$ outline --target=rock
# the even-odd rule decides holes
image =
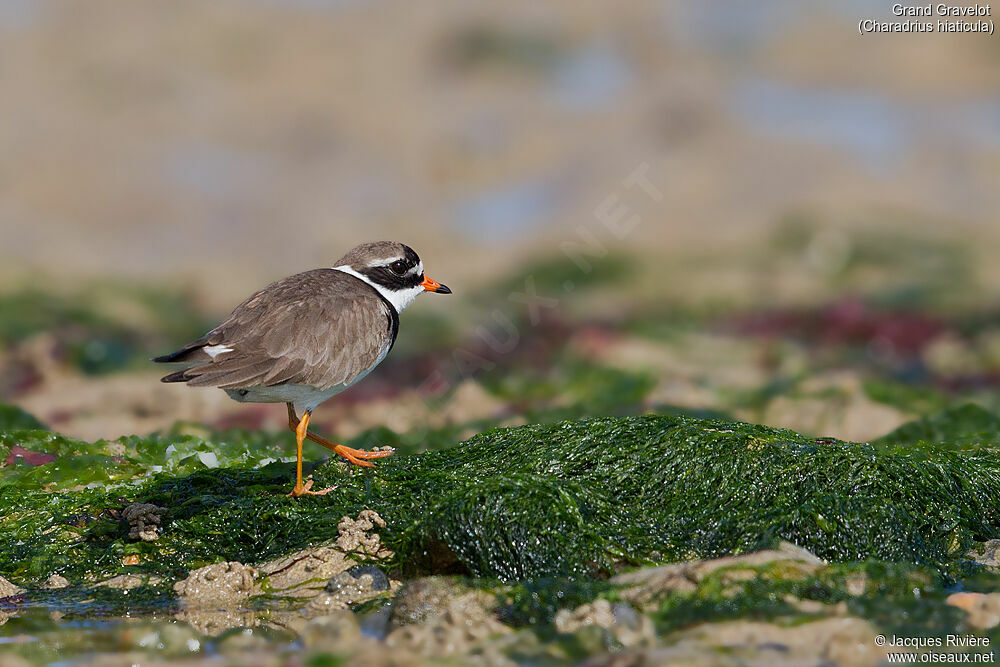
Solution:
[[[390,605],[387,604],[370,613],[364,615],[359,621],[363,635],[382,641],[386,637],[390,629],[390,621],[392,609]]]
[[[16,655],[10,654],[0,655],[0,667],[32,667],[32,663]],[[0,614],[0,618],[4,615]],[[0,621],[0,625],[2,625],[2,621]]]
[[[853,666],[880,665],[886,658],[886,649],[878,647],[873,640],[877,631],[869,622],[855,618],[831,618],[798,625],[782,626],[759,622],[745,621],[706,624],[671,636],[667,647],[625,651],[592,659],[584,663],[587,667],[631,665],[746,666],[848,665]]]
[[[888,432],[905,422],[911,416],[896,408],[868,398],[864,390],[862,378],[854,371],[843,371],[812,377],[799,386],[794,394],[776,396],[768,404],[763,415],[758,418],[764,423],[799,431],[829,435],[848,441],[865,442]]]
[[[654,645],[656,636],[655,629],[649,618],[637,612],[628,604],[613,604],[606,600],[598,599],[580,606],[574,610],[562,609],[556,615],[554,621],[556,628],[560,633],[569,634],[575,633],[584,627],[593,626],[605,629],[624,647],[638,647]]]
[[[239,413],[224,392],[184,392],[170,391],[169,385],[151,384],[157,377],[157,371],[152,370],[148,373],[118,373],[98,376],[73,372],[67,374],[64,368],[58,377],[43,383],[24,396],[22,407],[46,419],[57,418],[61,434],[90,441],[104,438],[110,440],[116,439],[123,433],[145,433],[170,428],[179,418],[185,421],[208,423]]]
[[[214,637],[234,628],[250,628],[258,625],[259,620],[256,612],[239,610],[235,611],[208,609],[195,607],[182,609],[175,616],[176,620],[189,624],[196,632],[209,637]]]
[[[186,579],[175,584],[173,589],[181,598],[182,604],[186,607],[209,607],[230,608],[241,603],[247,598],[259,591],[254,582],[258,571],[254,568],[237,562],[224,562],[210,565],[191,571]]]
[[[381,544],[379,534],[372,532],[376,526],[381,528],[386,526],[385,522],[374,510],[364,510],[359,513],[357,520],[344,516],[338,524],[339,535],[336,541],[337,547],[345,552],[359,552],[365,555],[380,558],[387,558],[393,556],[392,552],[384,548]]]
[[[784,540],[778,543],[777,552],[781,554],[786,554],[804,563],[808,563],[818,565],[825,565],[826,561],[818,557],[810,551],[791,542]]]
[[[250,627],[246,627],[242,631],[230,633],[219,641],[216,649],[220,655],[225,656],[227,664],[236,665],[251,665],[260,666],[262,657],[273,654],[273,645],[263,636]],[[279,656],[274,655],[274,664],[281,664]]]
[[[69,581],[60,575],[56,574],[52,574],[42,585],[43,588],[53,590],[65,588],[69,586]]]
[[[555,628],[561,633],[570,634],[582,627],[588,625],[595,625],[605,628],[610,628],[615,622],[610,603],[606,600],[600,599],[581,606],[572,611],[565,609],[559,610],[554,619]]]
[[[616,641],[611,632],[607,629],[597,625],[586,625],[577,629],[572,635],[578,651],[584,655],[600,655],[612,651],[618,651],[622,648]]]
[[[202,648],[202,644],[194,629],[183,624],[173,623],[158,623],[145,627],[139,626],[119,634],[119,641],[130,649],[139,650],[154,650],[160,655],[168,657],[184,657],[199,652]]]
[[[24,592],[23,589],[17,586],[8,580],[0,576],[0,599],[13,596],[18,595]]]
[[[848,616],[848,609],[845,601],[834,604],[806,598],[799,598],[793,595],[787,595],[783,597],[784,601],[802,613],[814,615],[827,615]]]
[[[356,563],[346,556],[342,550],[330,545],[301,550],[290,555],[258,566],[261,574],[266,577],[269,589],[276,594],[291,597],[314,597],[322,593],[327,580],[352,566]]]
[[[465,586],[454,580],[443,577],[429,577],[412,581],[405,585],[395,597],[390,618],[391,631],[384,641],[387,645],[406,649],[427,656],[456,655],[466,653],[486,638],[511,632],[510,628],[497,621],[493,614],[496,604],[494,595]]]
[[[329,665],[331,661],[292,658],[285,648],[288,639],[284,628],[276,628],[277,632],[269,628],[261,627],[246,627],[241,630],[227,633],[219,639],[214,650],[225,659],[220,661],[217,656],[213,655],[210,663],[203,665],[189,665],[185,663],[182,667],[208,667],[212,665],[240,667],[287,667],[306,664]],[[181,667],[176,662],[162,667]],[[297,645],[295,654],[300,655],[300,649]],[[339,661],[332,661],[332,664],[346,664]]]
[[[146,503],[135,503],[124,508],[121,515],[123,520],[129,524],[129,539],[150,542],[155,541],[159,536],[159,529],[162,519],[162,514],[166,512],[166,508]]]
[[[572,660],[565,647],[542,641],[537,632],[527,628],[523,628],[495,635],[479,641],[474,646],[473,653],[461,657],[455,662],[486,667],[517,667],[521,665],[562,665],[579,664],[579,659]],[[442,661],[431,656],[426,662],[431,665],[441,664]],[[602,654],[606,651],[606,647],[601,647]]]
[[[342,591],[346,585],[363,585],[367,589],[373,591],[386,591],[390,589],[390,581],[384,572],[379,567],[367,565],[368,566],[356,566],[349,569],[346,573],[342,573],[331,579],[326,586],[326,592],[335,593]],[[347,578],[341,576],[346,574]]]
[[[929,342],[922,352],[921,357],[929,371],[935,375],[941,377],[972,376],[982,371],[982,361],[981,356],[968,341],[954,333],[945,333]]]
[[[863,595],[866,591],[868,586],[868,578],[866,574],[862,573],[858,573],[847,578],[845,584],[846,589],[849,595],[856,597]]]
[[[993,539],[986,542],[980,547],[969,552],[968,557],[983,566],[996,568],[1000,566],[1000,539]]]
[[[437,429],[452,424],[464,424],[479,420],[495,421],[510,409],[505,402],[491,395],[476,380],[466,379],[458,385],[443,404],[430,407],[426,395],[417,388],[401,392],[390,397],[371,397],[366,401],[345,407],[331,406],[326,413],[334,415],[333,419],[338,435],[350,438],[374,427],[384,427],[401,434],[419,428]]]
[[[509,408],[505,402],[487,392],[481,383],[467,378],[459,384],[452,393],[448,402],[435,414],[446,423],[461,424],[476,420],[495,420]]]
[[[384,548],[377,533],[371,532],[376,526],[384,527],[385,523],[378,514],[370,510],[363,510],[356,520],[344,516],[338,525],[340,533],[334,545],[328,545],[303,550],[260,566],[261,573],[268,578],[268,584],[271,590],[280,595],[294,597],[314,597],[322,593],[324,584],[319,584],[317,580],[328,580],[356,565],[356,561],[349,556],[353,553],[360,553],[370,557],[385,558],[392,556],[392,552]]]
[[[309,619],[305,617],[298,611],[287,609],[272,609],[260,615],[260,624],[265,626],[270,629],[290,633],[296,636],[301,635],[308,623]]]
[[[642,608],[653,605],[666,594],[673,592],[691,592],[697,589],[699,582],[708,574],[722,568],[727,568],[725,579],[733,584],[757,577],[756,568],[776,562],[787,562],[790,577],[797,572],[804,576],[816,571],[823,565],[823,561],[807,551],[785,541],[775,550],[768,550],[737,556],[731,556],[708,560],[696,560],[643,569],[618,575],[612,578],[612,583],[629,587],[622,591],[623,599]]]
[[[491,617],[497,602],[492,595],[467,586],[450,577],[436,576],[413,580],[404,585],[393,601],[392,613],[390,622],[395,627],[433,622],[449,616],[463,616],[479,618]]]
[[[354,614],[346,609],[332,610],[329,614],[317,617],[309,621],[302,633],[301,638],[306,647],[327,650],[337,653],[344,653],[348,651],[362,639],[360,626]]]
[[[337,574],[328,581],[323,592],[311,600],[303,610],[303,614],[309,617],[322,616],[331,612],[331,610],[346,609],[352,604],[371,599],[390,589],[389,579],[381,569],[373,566],[354,566],[348,570]]]
[[[964,610],[968,613],[968,623],[974,627],[982,629],[991,628],[1000,624],[1000,593],[991,593],[987,594],[967,592],[960,592],[949,595],[946,599],[946,603]]]
[[[400,649],[427,657],[454,656],[465,655],[476,649],[489,639],[497,635],[510,632],[509,628],[494,620],[490,622],[438,622],[426,625],[413,625],[394,630],[385,638],[385,646]]]

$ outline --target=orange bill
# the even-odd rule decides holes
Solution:
[[[452,292],[448,287],[424,275],[424,279],[421,284],[425,291],[434,292],[444,294],[451,294]]]

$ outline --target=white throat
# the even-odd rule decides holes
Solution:
[[[397,291],[390,290],[373,282],[365,276],[353,270],[350,266],[344,265],[331,268],[355,277],[363,281],[374,288],[379,294],[389,301],[398,313],[402,312],[425,289],[420,285],[403,290]]]

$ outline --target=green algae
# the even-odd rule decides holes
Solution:
[[[495,283],[483,292],[483,296],[501,297],[505,298],[511,294],[521,294],[528,288],[543,297],[557,297],[571,291],[578,294],[582,291],[597,289],[613,289],[635,274],[635,258],[625,254],[609,252],[589,255],[585,252],[579,255],[574,252],[568,254],[537,258],[528,262],[508,278]]]
[[[448,63],[463,70],[487,67],[510,67],[531,72],[543,70],[552,66],[564,49],[557,38],[542,32],[500,30],[493,26],[484,24],[474,24],[463,27],[451,34],[443,45],[442,55]]]
[[[976,404],[965,404],[949,408],[923,418],[906,423],[888,434],[874,441],[876,445],[910,445],[920,443],[930,444],[935,446],[962,449],[975,449],[983,447],[995,447],[1000,445],[1000,417]]]
[[[889,307],[915,307],[953,311],[957,304],[982,304],[981,287],[972,272],[969,247],[940,235],[901,229],[880,219],[874,223],[849,230],[843,229],[834,233],[835,243],[841,244],[839,261],[826,267],[825,275],[830,287],[839,292],[867,293],[874,301]],[[831,231],[830,223],[817,217],[796,214],[787,218],[777,225],[769,241],[770,247],[786,258],[800,259],[817,242],[823,243],[823,236]],[[776,258],[768,257],[765,261],[773,262]]]
[[[177,576],[194,567],[225,560],[255,563],[336,538],[339,518],[373,508],[388,522],[381,539],[396,554],[389,566],[406,573],[456,572],[511,581],[550,576],[574,578],[604,577],[622,564],[665,562],[754,550],[785,538],[831,561],[879,560],[923,564],[950,576],[965,572],[964,555],[975,542],[1000,537],[1000,453],[985,449],[969,452],[927,448],[915,456],[899,448],[887,452],[866,444],[812,440],[786,430],[726,421],[654,415],[639,417],[607,418],[488,431],[452,448],[385,460],[373,471],[351,469],[333,460],[312,469],[317,485],[338,487],[325,497],[286,498],[294,465],[277,459],[288,452],[289,439],[233,431],[217,441],[175,431],[148,438],[131,437],[112,442],[84,443],[39,431],[4,432],[0,442],[57,454],[57,460],[38,466],[16,465],[0,469],[0,566],[0,574],[26,585],[58,572],[75,583],[92,582],[124,572]],[[130,542],[118,513],[131,502],[150,502],[167,508],[161,537],[154,543]],[[139,556],[139,565],[122,566],[125,556]]]
[[[520,414],[530,421],[548,423],[568,419],[577,419],[596,414],[619,416],[631,415],[640,410],[644,400],[656,385],[656,377],[646,372],[625,370],[596,365],[573,354],[565,354],[546,368],[528,367],[515,374],[507,373],[488,373],[483,378],[483,385],[495,395],[516,405]]]
[[[317,653],[308,657],[304,663],[305,667],[341,667],[344,665],[349,664],[346,658],[341,656],[329,653]]]
[[[558,611],[562,609],[571,609],[599,598],[616,600],[618,588],[607,581],[594,579],[572,579],[556,577],[554,578],[533,578],[518,582],[506,587],[501,587],[496,591],[501,620],[506,623],[515,627],[533,627],[551,625]]]
[[[16,406],[4,404],[0,404],[0,432],[27,429],[36,430],[34,429],[43,430],[46,428],[37,418]]]
[[[949,398],[943,393],[931,387],[881,380],[869,380],[864,383],[864,394],[871,400],[891,406],[905,412],[924,415],[939,412],[946,409],[949,405]]]
[[[224,465],[258,466],[288,455],[292,436],[286,433],[277,435],[236,429],[214,431],[186,424],[177,424],[171,429],[145,437],[127,436],[114,440],[101,440],[91,443],[63,436],[36,428],[0,431],[0,460],[15,454],[15,464],[0,468],[0,488],[44,488],[53,491],[89,486],[94,487],[133,481],[151,473],[163,471],[175,474],[183,474]],[[50,463],[36,465],[16,459],[26,457],[25,451],[33,453],[42,453],[56,458]]]

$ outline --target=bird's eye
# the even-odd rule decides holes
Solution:
[[[394,274],[398,275],[402,275],[407,271],[408,267],[406,262],[402,260],[397,260],[390,265],[390,269]]]

